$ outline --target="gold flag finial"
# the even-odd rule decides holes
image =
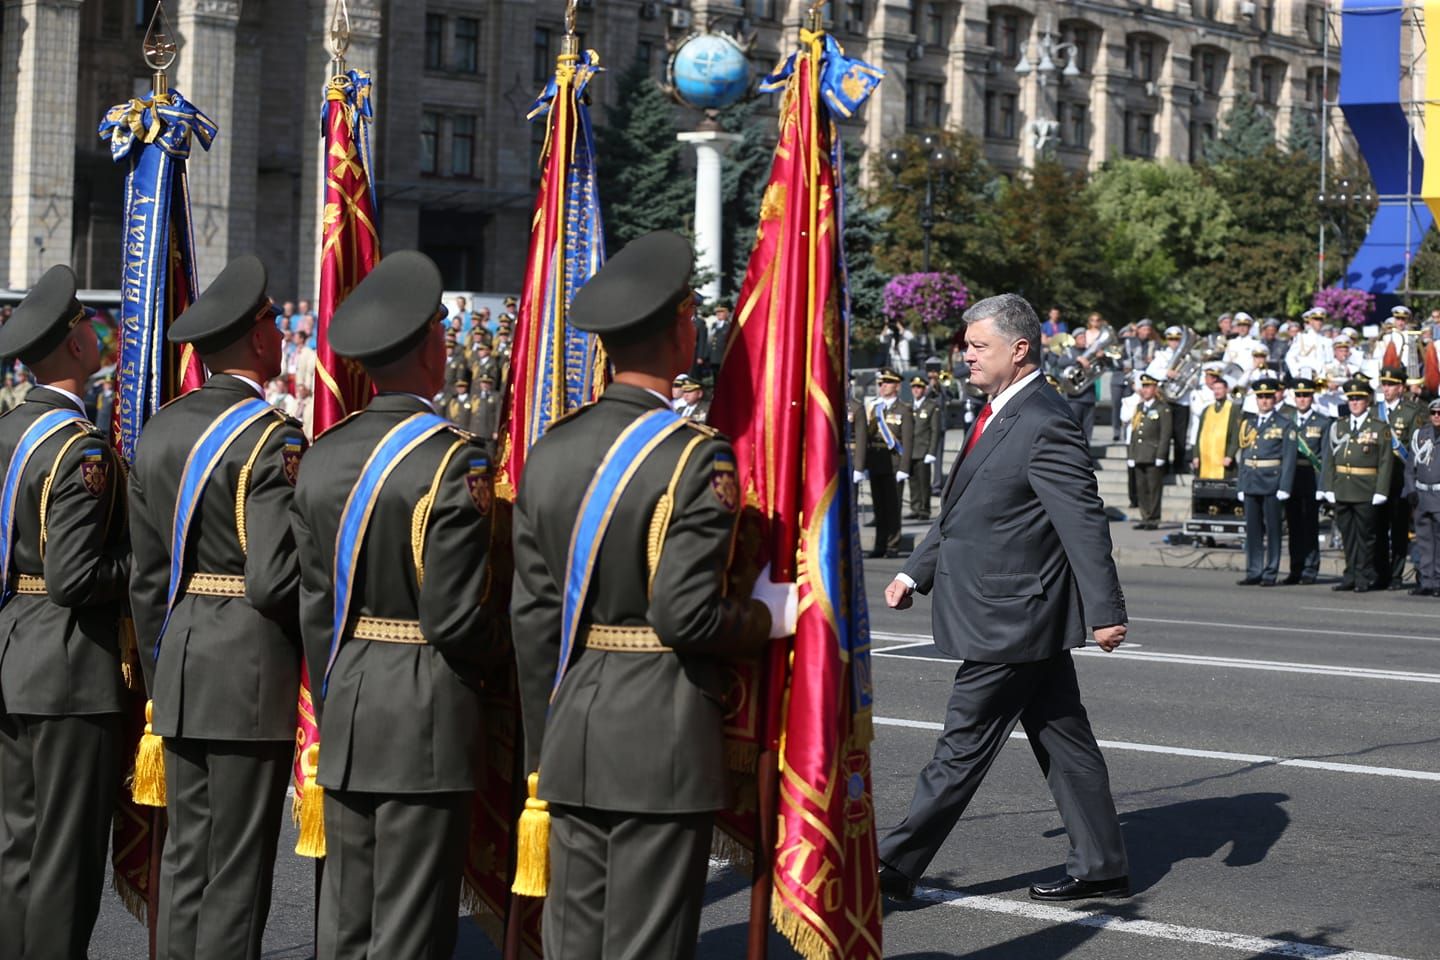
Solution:
[[[579,38],[576,32],[577,10],[578,0],[567,0],[564,18],[565,34],[562,39],[561,57],[578,57],[580,52]]]
[[[166,71],[176,60],[178,53],[173,31],[164,10],[163,0],[157,0],[143,42],[143,56],[146,63],[153,71],[152,78],[153,96],[159,98],[168,95],[168,79]]]
[[[346,0],[337,0],[328,33],[327,47],[330,52],[335,74],[343,74],[346,68],[345,58],[351,39],[351,25]]]

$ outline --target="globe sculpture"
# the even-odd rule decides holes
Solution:
[[[747,93],[751,80],[751,68],[745,53],[732,37],[722,34],[695,34],[677,48],[670,61],[671,85],[679,99],[687,105],[702,110],[717,110],[735,103]]]

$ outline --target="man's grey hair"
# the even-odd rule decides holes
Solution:
[[[1030,303],[1018,294],[1005,293],[980,300],[965,311],[962,319],[967,325],[987,319],[993,320],[997,331],[1006,336],[1011,344],[1023,339],[1030,345],[1025,363],[1038,365],[1040,358],[1041,336],[1041,326],[1038,316]]]

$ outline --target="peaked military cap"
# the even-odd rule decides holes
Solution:
[[[674,379],[673,385],[683,390],[691,390],[700,388],[701,384],[688,374],[681,374]]]
[[[1232,319],[1234,324],[1242,324],[1249,325],[1253,323],[1253,318],[1247,312],[1239,311],[1234,314]]]
[[[1275,318],[1266,318],[1262,324],[1262,328],[1274,328],[1278,330],[1280,325],[1278,320]]]
[[[1428,408],[1431,413],[1440,412],[1440,397],[1430,401]]]
[[[928,385],[926,380],[918,376],[911,378],[910,385],[912,387],[927,387]]]
[[[1347,399],[1359,398],[1372,399],[1372,390],[1368,381],[1363,378],[1357,377],[1346,381],[1343,387],[1343,392]]]
[[[877,373],[876,380],[877,383],[901,383],[901,377],[892,368],[883,368]]]
[[[1269,350],[1261,345],[1252,349],[1252,356],[1268,356]]]
[[[1409,307],[1402,305],[1397,305],[1391,308],[1391,316],[1408,320],[1412,316],[1412,312]]]
[[[329,329],[330,345],[337,354],[379,367],[397,360],[420,342],[432,321],[444,318],[448,312],[441,302],[443,283],[439,269],[429,257],[417,251],[399,251],[384,257],[336,310]]]
[[[1306,377],[1298,377],[1293,380],[1292,385],[1292,392],[1297,396],[1313,396],[1317,387],[1317,381]]]
[[[1381,370],[1380,377],[1381,384],[1404,384],[1406,381],[1406,372],[1403,368],[1397,367],[1386,367]]]
[[[1158,385],[1159,379],[1147,373],[1142,373],[1139,378],[1139,381],[1142,386],[1149,385]]]
[[[1137,330],[1141,328],[1153,328],[1153,321],[1147,318],[1143,318],[1137,322],[1135,326]]]
[[[694,294],[690,283],[694,265],[694,252],[688,240],[672,231],[654,231],[632,241],[606,263],[573,297],[569,318],[572,325],[581,330],[634,342],[674,323],[676,307]]]
[[[1273,378],[1266,377],[1255,381],[1252,385],[1252,392],[1257,396],[1273,396],[1279,391],[1279,381]]]
[[[484,383],[488,382],[492,384],[496,382],[495,377],[492,373],[486,372],[482,372],[480,376],[477,379],[479,383]]]
[[[1166,329],[1164,335],[1166,339],[1179,339],[1183,337],[1183,329],[1177,325],[1172,325]]]
[[[193,343],[202,354],[222,349],[237,341],[255,326],[258,313],[268,306],[271,319],[280,313],[270,300],[266,291],[268,276],[264,264],[254,255],[243,255],[231,261],[190,307],[183,312],[167,331],[167,339],[172,343]]]
[[[82,306],[76,297],[76,277],[69,266],[57,265],[50,268],[32,288],[0,329],[0,357],[17,358],[26,363],[42,360],[61,344],[76,325],[95,312]]]
[[[1315,319],[1324,319],[1328,318],[1328,313],[1324,308],[1316,306],[1306,310],[1301,317],[1306,320]]]

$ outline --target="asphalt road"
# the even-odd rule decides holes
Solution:
[[[1082,691],[1107,758],[1130,856],[1135,893],[1131,899],[1076,907],[1034,905],[1024,896],[1028,884],[1060,875],[1067,847],[1057,814],[1026,743],[1008,746],[922,884],[920,902],[889,912],[885,924],[885,956],[910,959],[1043,960],[1106,958],[1201,960],[1271,956],[1365,960],[1440,958],[1440,801],[1440,603],[1394,594],[1336,594],[1321,586],[1265,590],[1234,587],[1235,574],[1133,567],[1121,571],[1132,618],[1131,642],[1114,655],[1089,650],[1076,655]],[[899,561],[875,561],[867,569],[874,625],[877,738],[873,748],[874,789],[881,830],[898,822],[908,804],[915,774],[930,754],[955,667],[930,647],[927,603],[901,615],[882,608],[880,593]],[[287,958],[309,956],[310,866],[290,855],[293,835],[283,839],[265,955]],[[743,956],[748,891],[737,875],[719,869],[710,876],[700,956],[728,960]],[[101,960],[145,957],[143,930],[108,896],[91,950]],[[465,919],[458,957],[498,957]],[[793,954],[774,936],[776,960]]]

